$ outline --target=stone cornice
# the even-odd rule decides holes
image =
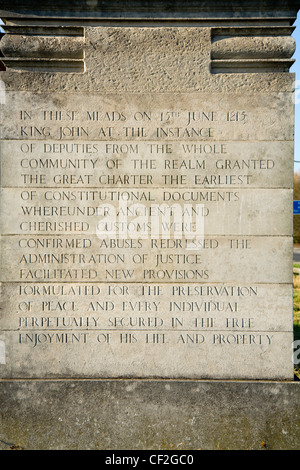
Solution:
[[[188,0],[184,2],[177,0],[153,0],[149,1],[135,0],[126,1],[112,0],[77,0],[66,2],[62,2],[58,0],[48,0],[42,2],[35,0],[9,1],[3,0],[0,11],[0,16],[4,18],[40,17],[71,18],[77,17],[86,18],[96,18],[135,19],[143,18],[144,19],[163,18],[167,19],[186,18],[243,17],[280,17],[284,16],[295,17],[300,6],[300,0],[265,0],[261,1],[233,0],[218,0],[210,1]]]

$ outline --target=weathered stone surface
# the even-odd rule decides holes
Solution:
[[[1,47],[6,71],[1,74],[3,93],[1,100],[2,130],[2,272],[3,290],[2,375],[6,378],[135,377],[257,379],[288,380],[293,378],[291,285],[294,110],[294,76],[288,73],[295,47],[292,37],[295,8],[288,2],[243,2],[234,11],[232,2],[223,3],[212,9],[210,3],[182,5],[175,1],[171,11],[158,1],[149,6],[102,2],[101,10],[92,1],[63,7],[45,5],[36,15],[37,4],[31,1],[31,13],[22,3],[6,15],[6,32]],[[101,289],[101,322],[90,319],[95,305],[74,293],[66,303],[62,293],[40,303],[38,289],[29,301],[23,289],[56,283],[81,288],[98,284]],[[197,283],[202,286],[246,286],[259,294],[247,299],[218,304],[216,290],[211,291],[208,304],[191,304],[189,285]],[[111,300],[107,291],[115,285],[122,289],[127,300]],[[163,222],[150,216],[164,204],[172,211]],[[150,289],[149,299],[132,289],[142,284]],[[210,309],[219,309],[217,317],[209,317]],[[177,287],[184,289],[180,305]],[[105,349],[105,360],[99,354],[99,347]],[[133,312],[139,323],[134,330]],[[72,321],[67,333],[63,326]]]
[[[230,94],[164,93],[163,83],[159,94],[140,93],[96,94],[7,92],[3,110],[4,122],[3,131],[5,155],[2,166],[5,174],[2,195],[2,282],[9,283],[77,282],[119,283],[125,290],[135,283],[186,285],[194,282],[220,285],[239,282],[251,286],[270,284],[277,288],[291,283],[290,255],[292,250],[292,217],[286,208],[292,206],[291,160],[293,132],[292,117],[293,103],[290,93]],[[190,306],[187,293],[174,318],[172,303],[164,304],[161,290],[156,298],[142,304],[131,298],[125,317],[111,316],[111,305],[106,296],[102,297],[102,321],[82,316],[83,308],[79,303],[70,329],[64,331],[67,321],[51,316],[56,309],[74,309],[76,303],[65,304],[59,296],[57,304],[49,303],[51,315],[42,321],[35,317],[21,318],[19,327],[9,320],[1,338],[6,350],[2,374],[4,378],[94,377],[234,378],[291,379],[294,375],[290,359],[292,338],[291,316],[285,315],[277,330],[272,321],[255,322],[234,304],[226,304],[229,311],[237,313],[236,317],[187,317],[185,312]],[[109,29],[102,32],[103,61],[115,34],[124,35],[121,43],[125,45],[129,31]],[[59,163],[56,157],[65,158],[69,149],[71,155],[66,172],[62,167],[55,175],[47,170]],[[32,306],[20,294],[17,312],[31,311]],[[122,84],[127,83],[132,61],[125,58]],[[139,42],[145,31],[131,29],[130,43]],[[162,215],[162,203],[173,209],[162,222],[152,215]],[[226,173],[218,174],[217,162],[221,154]],[[154,30],[155,43],[162,34],[170,31]],[[28,166],[29,162],[40,166],[34,175]],[[105,348],[105,362],[98,353],[99,346]],[[69,172],[74,161],[80,168],[74,173]],[[46,155],[51,152],[50,160],[41,160],[41,151]],[[90,171],[85,171],[86,157],[90,157]],[[108,62],[114,71],[120,60]],[[212,365],[216,360],[221,366],[212,372]],[[178,168],[178,157],[187,167]],[[127,240],[127,246],[117,242],[119,238]],[[195,236],[193,210],[197,216]],[[113,76],[104,64],[107,78]],[[291,308],[290,301],[285,296],[286,308]],[[175,290],[169,299],[175,303]],[[7,299],[3,304],[4,311],[8,308]],[[74,150],[81,156],[74,160]],[[255,305],[249,304],[248,309],[256,310]],[[227,159],[228,151],[236,155]],[[100,168],[94,171],[98,161]]]
[[[144,449],[157,451],[174,450],[213,450],[298,450],[300,434],[299,409],[299,383],[238,382],[174,381],[126,381],[26,381],[2,382],[0,386],[2,423],[0,448],[5,450],[14,445],[27,450],[95,450],[99,449],[120,450]]]
[[[0,382],[1,422],[0,448],[49,449],[251,449],[296,449],[299,441],[299,384],[293,382],[292,229],[294,110],[294,74],[289,73],[296,44],[291,36],[299,2],[278,1],[160,2],[79,1],[69,2],[3,2],[0,12],[5,21],[5,34],[0,43],[4,71],[0,73],[1,142],[1,282]],[[169,206],[166,219],[150,219],[156,209],[161,217],[164,203]]]
[[[85,67],[80,74],[58,72],[48,65],[48,74],[30,71],[21,75],[11,72],[9,66],[5,74],[6,91],[33,91],[39,93],[65,91],[76,93],[103,93],[130,92],[135,93],[188,92],[215,93],[217,89],[223,93],[243,94],[247,92],[254,95],[258,93],[293,93],[295,76],[278,70],[276,74],[266,71],[263,75],[259,73],[241,74],[229,73],[230,79],[222,73],[211,74],[211,44],[211,27],[158,27],[136,28],[132,27],[85,27],[84,57]],[[272,33],[268,32],[276,36],[277,32],[276,28]]]
[[[131,141],[133,137],[136,142],[153,141],[163,142],[180,141],[188,142],[253,141],[294,141],[294,124],[293,115],[294,105],[292,93],[257,93],[245,94],[221,93],[222,88],[216,93],[177,93],[171,94],[162,92],[155,94],[133,93],[88,95],[76,93],[48,93],[45,89],[43,94],[16,92],[6,92],[6,104],[3,108],[3,122],[2,139],[7,140],[36,140],[87,141]],[[56,117],[56,112],[61,112],[61,117]]]
[[[116,330],[111,332],[103,329],[96,331],[87,331],[83,328],[79,331],[65,332],[61,330],[55,330],[47,333],[43,330],[17,333],[10,331],[1,333],[1,340],[5,342],[7,358],[14,357],[14,364],[10,360],[3,369],[2,378],[25,378],[29,376],[36,379],[59,378],[96,378],[100,376],[108,378],[143,378],[198,379],[210,379],[213,375],[215,379],[231,380],[234,366],[234,378],[243,380],[256,379],[258,375],[261,380],[273,380],[275,375],[280,380],[293,379],[293,367],[290,343],[291,332],[254,333],[248,332],[226,332],[162,331],[156,334],[151,326],[151,332],[125,329],[121,333]],[[126,361],[115,360],[120,355],[126,356]],[[254,363],[253,358],[254,354],[256,358]]]
[[[228,37],[215,41],[212,46],[212,50],[211,54],[213,59],[225,59],[227,58],[232,59],[237,58],[252,59],[259,58],[263,59],[278,58],[291,58],[295,51],[295,40],[291,37],[250,37],[241,36],[239,37]]]
[[[28,192],[23,189],[3,189],[2,200],[2,212],[4,219],[2,226],[3,234],[25,235],[50,234],[57,232],[61,235],[70,234],[80,234],[93,235],[118,237],[123,233],[134,239],[149,237],[154,239],[166,234],[181,239],[190,235],[191,240],[196,238],[196,216],[203,225],[203,237],[222,236],[292,236],[292,218],[286,216],[286,207],[292,204],[292,190],[232,190],[233,186],[211,189],[206,188],[166,189],[152,188],[145,192],[145,186],[141,189],[119,187],[113,188],[108,185],[98,190],[92,189],[88,191],[72,187],[66,191],[59,189],[35,189],[32,202],[27,200]],[[123,196],[121,202],[116,200],[116,193]],[[267,206],[271,196],[272,207]],[[199,175],[199,179],[204,177]],[[91,188],[95,188],[92,183]]]
[[[17,284],[2,283],[2,298],[8,308],[3,312],[3,330],[26,331],[33,329],[48,329],[58,325],[65,331],[72,324],[76,332],[81,328],[80,321],[86,320],[86,330],[111,327],[113,322],[118,332],[129,327],[133,330],[137,324],[141,328],[146,326],[149,319],[160,318],[159,322],[163,328],[172,325],[172,319],[177,317],[180,321],[174,323],[179,331],[182,325],[198,328],[199,332],[207,328],[214,332],[232,325],[236,328],[242,327],[247,331],[284,331],[290,320],[290,312],[292,305],[292,287],[288,285],[261,284],[253,286],[245,285],[201,284],[190,283],[184,286],[164,283],[147,288],[141,283],[120,285],[116,283],[109,285],[105,283],[88,283],[80,285],[73,283],[66,285],[62,283]],[[17,302],[20,291],[25,301]],[[266,310],[272,312],[271,318],[265,315]],[[159,294],[155,300],[153,295],[155,291]],[[9,315],[11,311],[17,312],[14,316]],[[77,313],[85,312],[84,316]],[[76,324],[76,318],[81,319]],[[243,315],[240,319],[240,311]]]
[[[143,186],[158,187],[165,182],[165,176],[171,171],[178,171],[185,177],[178,181],[178,187],[216,188],[232,186],[238,189],[247,187],[256,188],[291,188],[293,169],[293,143],[288,141],[276,142],[248,142],[246,147],[243,142],[199,142],[187,143],[183,141],[173,141],[163,146],[156,141],[127,141],[116,144],[109,141],[93,142],[75,141],[32,141],[29,145],[26,141],[6,140],[2,142],[2,187],[22,187],[29,181],[32,187],[59,187],[63,179],[65,188],[82,186],[85,174],[90,175],[89,181],[101,189],[107,187],[110,175],[115,176],[115,187],[123,187],[123,182],[135,175],[135,187]],[[111,158],[118,158],[122,163],[122,167],[116,171],[106,166]],[[145,176],[142,181],[136,176],[141,174],[139,158],[149,161],[142,169]],[[28,152],[32,144],[32,151]]]
[[[191,240],[189,246],[185,240],[172,240],[144,239],[128,239],[128,250],[118,247],[107,253],[106,243],[101,243],[96,236],[85,237],[77,234],[78,242],[76,252],[71,238],[62,237],[54,240],[48,235],[49,249],[45,250],[41,245],[33,249],[27,246],[26,239],[12,236],[3,237],[3,249],[7,255],[2,256],[3,275],[2,280],[6,282],[28,281],[35,282],[70,280],[82,281],[86,280],[104,282],[123,281],[130,280],[134,282],[162,282],[167,280],[171,282],[224,282],[224,278],[231,283],[237,280],[244,282],[279,283],[288,283],[292,281],[292,272],[288,255],[292,247],[292,237],[247,237],[247,239],[233,236]],[[35,237],[30,236],[30,245],[33,245]],[[272,250],[268,247],[272,241]]]
[[[83,42],[82,38],[66,37],[41,37],[37,36],[27,37],[23,35],[5,35],[0,44],[2,54],[7,57],[12,56],[22,57],[41,58],[49,57],[51,58],[54,56],[58,58],[66,57],[67,58],[82,58],[83,54]]]

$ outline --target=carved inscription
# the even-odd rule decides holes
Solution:
[[[269,128],[269,103],[264,96],[251,105],[241,98],[237,108],[230,99],[177,97],[123,96],[81,97],[19,95],[13,92],[7,96],[11,101],[3,128],[4,139],[2,147],[3,281],[4,328],[8,333],[12,345],[28,358],[35,376],[43,375],[43,362],[48,356],[59,362],[46,376],[57,376],[216,377],[243,377],[234,367],[235,355],[255,361],[263,352],[270,358],[284,328],[286,308],[290,306],[290,279],[289,262],[285,256],[291,245],[291,220],[284,215],[292,197],[290,182],[291,165],[285,154],[292,151],[286,112]],[[275,295],[277,299],[277,315],[270,317],[268,313]],[[221,362],[215,372],[209,366],[214,359]],[[22,377],[21,362],[13,374]],[[276,107],[278,100],[275,96],[271,106]],[[274,204],[270,210],[270,193]]]

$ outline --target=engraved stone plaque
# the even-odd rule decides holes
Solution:
[[[294,106],[294,75],[289,73],[294,51],[293,21],[280,12],[251,16],[251,12],[237,18],[233,13],[211,15],[201,7],[189,17],[194,21],[179,21],[183,14],[175,9],[173,17],[144,17],[141,8],[137,27],[130,20],[134,13],[123,16],[124,23],[113,20],[114,12],[94,9],[87,1],[86,13],[79,21],[77,6],[61,15],[65,20],[57,20],[50,11],[31,18],[25,7],[15,16],[4,9],[5,33],[0,43],[5,70],[1,72],[1,288],[0,370],[3,379],[105,378],[230,379],[293,380],[292,233]]]

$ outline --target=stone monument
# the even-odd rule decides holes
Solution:
[[[152,449],[259,448],[262,441],[270,448],[296,448],[299,437],[299,384],[294,381],[292,279],[293,211],[294,74],[289,73],[295,48],[292,35],[299,2],[283,1],[151,2],[85,1],[63,2],[3,1],[0,13],[5,28],[0,44],[3,68],[1,75],[1,310],[0,359],[3,432],[0,438],[4,449],[8,443],[27,449]]]

